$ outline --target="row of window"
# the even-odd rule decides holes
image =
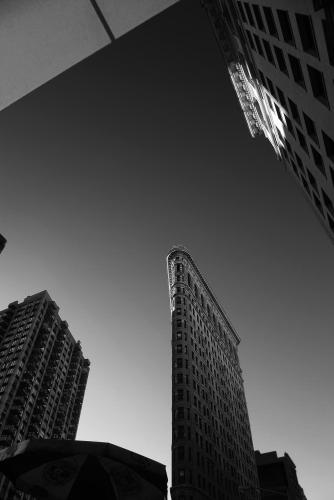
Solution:
[[[255,4],[243,3],[238,0],[237,4],[242,21],[256,29],[258,29],[264,33],[297,48],[296,37],[288,10],[276,9],[276,13],[282,36],[279,35],[275,13],[269,6],[260,6]],[[308,15],[299,13],[295,13],[295,19],[298,32],[301,43],[301,47],[304,52],[320,60],[320,57],[312,17]],[[327,45],[329,60],[333,65],[333,46],[331,38],[326,20],[323,24],[324,39]]]
[[[204,416],[212,419],[212,430],[215,429],[224,435],[224,430],[221,425],[225,420],[224,414],[226,415],[227,425],[233,421],[234,432],[242,444],[245,449],[251,446],[251,440],[249,437],[249,428],[246,408],[242,391],[236,387],[234,389],[234,382],[231,380],[226,380],[227,370],[213,371],[213,367],[209,370],[202,371],[206,366],[202,363],[197,361],[196,368],[192,363],[192,373],[194,389],[192,392],[193,407],[198,409]],[[186,384],[185,388],[176,389],[174,399],[175,402],[190,401],[189,380],[190,376],[186,373],[179,373],[174,371],[174,384]],[[175,368],[186,368],[188,371],[188,360],[183,358],[178,357],[175,361]],[[176,350],[183,353],[182,344],[176,344]],[[205,395],[200,388],[200,383],[208,388],[208,393],[205,389]],[[198,392],[200,397],[195,397]],[[217,412],[218,421],[215,416]],[[206,405],[210,406],[210,411]]]
[[[194,322],[194,325],[204,329],[203,334],[206,334],[205,341],[211,331],[212,324],[204,324],[207,318],[212,321],[215,330],[213,331],[219,332],[219,341],[223,341],[225,345],[236,362],[238,363],[237,349],[232,343],[228,335],[226,330],[217,319],[215,314],[212,311],[208,303],[205,311],[204,304],[204,299],[201,293],[201,303],[202,307],[200,307],[198,301],[194,301],[189,295],[189,316],[190,322]],[[182,314],[181,309],[179,306],[182,302],[181,295],[175,297],[176,314],[178,315]],[[188,295],[184,288],[176,287],[176,293]],[[183,297],[183,305],[186,306],[186,298]],[[191,282],[191,278],[188,272],[188,283]],[[206,317],[202,315],[204,310],[206,313]],[[187,316],[186,310],[184,310],[184,315]]]
[[[300,159],[297,153],[292,151],[290,147],[290,155],[291,155],[288,159],[292,167],[292,169],[297,178],[302,184],[303,187],[312,201],[316,207],[320,215],[325,219],[327,214],[327,221],[330,228],[334,235],[334,220],[329,214],[328,212],[330,212],[334,218],[334,207],[333,203],[323,189],[321,187],[321,193],[323,201],[322,205],[319,195],[319,189],[316,181],[314,177],[310,171],[306,167],[306,173],[303,163],[297,160],[301,160]],[[328,211],[325,215],[325,212],[323,206],[324,205]],[[296,157],[297,161],[294,161],[293,156],[293,152]],[[305,175],[307,175],[309,181],[310,185],[309,185],[306,179]],[[310,188],[311,185],[313,189]]]
[[[210,479],[199,473],[196,474],[196,486],[200,489],[207,491],[210,498],[218,498],[221,500],[227,500],[230,498],[229,494],[233,494],[233,499],[238,493],[238,487],[240,478],[233,467],[232,470],[232,476],[234,479],[226,476],[219,471],[217,471],[215,484],[213,481],[214,477]],[[179,466],[174,474],[174,485],[180,485],[185,484],[192,485],[194,484],[193,477],[193,473],[191,469],[186,469]],[[186,498],[184,496],[177,497],[180,499]]]
[[[274,51],[273,52],[272,47],[268,41],[252,33],[246,29],[246,33],[250,47],[276,68],[278,67],[283,74],[289,78],[290,74],[285,56],[281,48],[273,44]],[[309,64],[306,64],[309,79],[314,97],[329,109],[330,107],[325,80],[323,73]],[[290,70],[294,80],[305,92],[307,89],[304,73],[300,60],[296,57],[288,53],[287,56],[289,62]],[[275,63],[274,52],[276,57],[276,61]]]
[[[240,380],[230,374],[233,372],[227,368],[226,363],[223,363],[219,357],[217,351],[209,347],[209,349],[204,347],[203,337],[201,336],[197,339],[196,331],[191,331],[192,335],[190,341],[191,352],[196,356],[196,364],[198,367],[198,358],[201,364],[201,370],[203,367],[203,372],[201,375],[202,384],[212,390],[218,390],[218,387],[222,387],[227,381],[229,387],[238,399],[241,395]],[[176,332],[176,353],[181,354],[187,354],[188,350],[188,346],[178,342],[182,341],[187,342],[188,336],[188,332],[180,330]],[[178,358],[177,363],[179,368],[182,367],[183,358]],[[195,366],[192,365],[194,376],[195,374]],[[198,369],[196,369],[197,373],[198,375]],[[205,368],[207,365],[208,369]]]
[[[191,358],[196,364],[196,366],[201,368],[203,381],[205,381],[205,387],[209,387],[209,392],[215,394],[219,387],[219,392],[223,387],[227,387],[237,400],[242,396],[242,392],[240,388],[240,380],[238,383],[235,378],[228,375],[227,368],[221,363],[221,368],[216,371],[214,367],[210,363],[210,361],[204,351],[197,348],[197,344],[190,346]],[[177,342],[174,347],[176,354],[181,354],[188,355],[188,345]]]
[[[233,352],[225,354],[225,346],[220,344],[212,333],[211,333],[204,324],[200,327],[194,328],[190,325],[189,327],[191,339],[188,338],[187,321],[177,318],[174,326],[177,326],[174,336],[175,342],[174,346],[176,353],[187,355],[191,350],[192,359],[196,361],[197,371],[199,367],[202,372],[202,378],[212,383],[213,388],[219,384],[223,385],[227,383],[237,402],[242,398],[242,392],[240,389],[241,380],[234,364]],[[195,319],[195,311],[189,303],[189,318],[191,318],[190,310],[193,314]],[[182,364],[182,358],[177,362]],[[180,308],[181,315],[183,310]],[[189,361],[185,360],[186,364]]]
[[[210,307],[209,301],[206,301],[202,293],[199,292],[199,288],[195,282],[193,278],[189,272],[187,272],[187,282],[188,286],[193,292],[195,296],[201,307],[202,312],[205,312],[210,321],[212,321],[215,328],[218,328],[219,333],[223,336],[225,341],[230,343],[230,341],[227,337],[226,331],[225,329],[218,320],[216,315],[213,311],[211,305]],[[183,281],[182,276],[185,271],[185,266],[181,263],[176,263],[176,277],[177,281]],[[176,290],[179,292],[180,288]]]
[[[305,111],[300,112],[295,102],[291,98],[286,98],[279,86],[275,88],[271,80],[263,75],[261,71],[258,72],[263,85],[270,93],[281,105],[284,110],[290,111],[290,115],[293,119],[296,125],[293,125],[288,115],[283,112],[283,117],[281,111],[275,103],[276,113],[283,124],[285,123],[287,128],[293,137],[298,139],[299,144],[308,156],[312,158],[313,162],[320,172],[327,178],[326,171],[323,158],[321,154],[312,144],[308,147],[307,142],[304,135],[298,127],[304,130],[305,127],[307,135],[318,148],[321,149],[320,138],[315,122],[309,116]],[[321,129],[322,143],[328,158],[334,162],[334,141]],[[268,103],[273,111],[273,104],[268,96]],[[334,186],[334,174],[332,168],[330,169]],[[312,155],[310,155],[310,150]]]

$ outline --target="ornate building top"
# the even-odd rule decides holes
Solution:
[[[202,275],[197,266],[193,260],[188,250],[183,245],[173,246],[167,257],[167,267],[169,283],[170,299],[172,298],[172,288],[175,284],[173,277],[175,274],[172,268],[172,259],[174,254],[178,253],[182,253],[190,264],[194,270],[201,283],[206,294],[213,306],[221,317],[223,322],[228,326],[228,329],[233,338],[237,346],[240,342],[240,339],[227,314],[219,303],[208,284],[206,279]]]

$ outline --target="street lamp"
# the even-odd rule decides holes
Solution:
[[[284,496],[287,499],[286,492],[271,490],[269,489],[259,488],[248,486],[238,486],[238,491],[243,493],[248,491],[253,490],[257,493],[261,493],[262,492],[267,493],[273,495],[273,494],[278,495]]]

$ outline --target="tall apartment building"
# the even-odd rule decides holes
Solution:
[[[2,252],[5,246],[7,241],[4,237],[4,236],[0,234],[0,253]]]
[[[284,498],[287,500],[306,500],[304,492],[298,481],[295,464],[286,452],[283,457],[278,457],[276,452],[261,453],[257,450],[255,454],[261,491],[261,500],[280,500]],[[277,496],[272,492],[278,492]]]
[[[75,439],[89,371],[89,361],[83,357],[80,342],[74,340],[66,322],[62,321],[58,313],[59,308],[46,291],[27,297],[22,303],[14,302],[9,304],[8,308],[0,312],[0,449],[30,438]],[[3,477],[0,486],[0,498],[4,500],[14,498],[13,489]]]
[[[189,253],[182,247],[174,247],[167,257],[170,302],[172,321],[172,481],[171,495],[173,500],[234,500],[242,498],[250,500],[258,499],[258,480],[250,426],[238,353],[240,339],[223,309],[219,304]],[[240,487],[244,487],[245,491],[241,497]]]
[[[202,0],[213,28],[219,47],[228,67],[229,74],[252,137],[262,134],[270,141],[277,156],[295,179],[331,238],[334,239],[334,89],[334,4],[332,0]]]

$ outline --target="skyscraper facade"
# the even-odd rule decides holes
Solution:
[[[2,252],[6,244],[7,240],[0,234],[0,253]]]
[[[167,258],[170,304],[172,320],[172,481],[171,495],[173,500],[234,500],[242,498],[252,500],[259,498],[256,490],[258,483],[254,452],[241,370],[238,357],[238,347],[240,339],[223,309],[219,304],[189,253],[182,247],[174,247]],[[239,491],[241,487],[245,487],[244,497]]]
[[[0,312],[0,448],[4,448],[30,438],[75,439],[89,371],[89,361],[83,357],[80,342],[74,340],[66,322],[61,320],[58,313],[59,308],[46,291],[27,297],[22,303],[14,302],[9,304],[8,308]],[[4,478],[0,487],[0,496],[2,500],[11,498],[12,490]]]
[[[314,211],[332,239],[334,239],[334,93],[333,85],[334,71],[334,3],[329,0],[257,0],[253,2],[242,0],[202,0],[213,29],[250,132],[253,137],[263,134],[271,143],[277,156],[296,180],[301,190],[313,207]]]

